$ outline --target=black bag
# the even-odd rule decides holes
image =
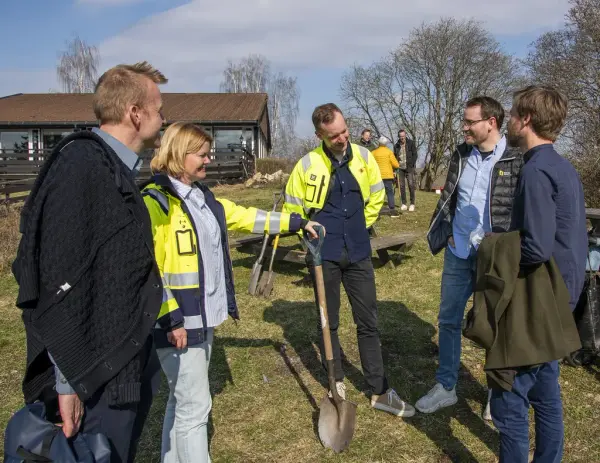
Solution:
[[[73,439],[67,439],[60,427],[46,420],[46,411],[43,402],[36,402],[23,408],[15,413],[9,421],[5,432],[4,453],[4,463],[44,463],[49,462],[72,463],[110,463],[110,445],[106,436],[102,434],[92,434],[78,433]]]
[[[587,272],[583,290],[575,310],[574,315],[582,345],[582,349],[590,352],[596,354],[600,353],[600,274],[597,272]]]

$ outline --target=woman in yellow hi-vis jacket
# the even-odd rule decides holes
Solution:
[[[175,123],[167,128],[151,164],[154,175],[151,181],[142,191],[151,218],[156,260],[163,280],[163,302],[154,333],[157,352],[170,388],[163,429],[161,462],[209,462],[207,426],[211,405],[208,375],[214,328],[230,317],[239,318],[234,291],[232,266],[228,248],[227,229],[251,232],[276,234],[281,232],[305,230],[311,235],[317,237],[313,227],[316,223],[305,220],[299,214],[277,213],[239,206],[225,199],[217,199],[207,187],[199,182],[206,177],[205,166],[210,163],[209,155],[212,139],[202,128],[190,123]]]

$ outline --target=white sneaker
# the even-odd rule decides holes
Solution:
[[[492,421],[491,411],[490,407],[490,403],[492,394],[492,390],[488,388],[488,397],[485,409],[484,410],[482,416],[483,420],[488,421]]]
[[[394,389],[390,388],[383,395],[372,395],[371,400],[371,405],[373,408],[387,412],[397,416],[406,417],[412,417],[415,413],[415,409],[409,403],[405,402],[399,397]]]
[[[419,399],[415,405],[418,410],[423,413],[432,413],[441,408],[451,406],[457,403],[456,387],[449,391],[447,391],[442,384],[438,383],[428,392],[428,394]]]
[[[415,211],[415,207],[414,204],[411,204],[409,207],[409,212],[411,212]]]
[[[401,211],[406,211],[408,209],[406,205],[404,204],[402,204],[401,209],[400,207]]]
[[[344,381],[339,381],[337,382],[336,383],[336,388],[339,396],[344,400],[345,400],[346,385],[342,382]],[[331,399],[332,398],[332,394],[330,390],[329,392],[328,395]]]

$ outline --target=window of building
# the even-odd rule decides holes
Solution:
[[[251,129],[233,128],[215,128],[214,133],[214,146],[216,151],[238,151],[244,148],[250,151],[253,145],[253,137]]]
[[[29,131],[0,131],[0,149],[4,151],[18,153],[27,153],[29,150]]]
[[[51,150],[58,145],[58,144],[63,138],[72,132],[67,130],[54,129],[49,130],[43,130],[43,146],[44,150]]]

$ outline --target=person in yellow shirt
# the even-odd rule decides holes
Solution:
[[[394,169],[398,169],[400,166],[392,150],[387,147],[389,141],[386,137],[382,136],[379,139],[379,147],[372,151],[372,153],[379,167],[386,193],[388,205],[391,217],[400,217],[396,209],[395,209],[394,186]]]

